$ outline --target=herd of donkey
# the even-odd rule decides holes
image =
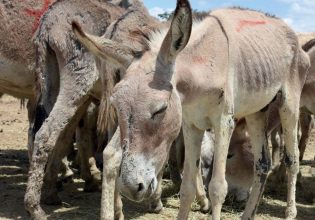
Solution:
[[[60,170],[66,170],[65,176],[72,175],[67,165],[67,156],[75,138],[81,161],[81,173],[87,191],[97,190],[102,180],[101,219],[123,219],[121,194],[134,201],[142,201],[148,199],[151,211],[158,213],[163,207],[161,200],[161,185],[164,169],[167,162],[174,182],[181,182],[178,220],[187,219],[192,202],[196,198],[202,211],[212,210],[212,220],[220,219],[222,205],[228,192],[235,187],[238,200],[247,200],[242,219],[254,219],[255,215],[268,175],[284,165],[287,175],[287,207],[285,213],[287,219],[296,219],[296,185],[299,166],[312,125],[311,120],[315,110],[315,33],[297,34],[279,18],[253,10],[240,8],[229,8],[214,10],[202,19],[193,21],[189,0],[177,0],[176,9],[170,21],[162,22],[151,16],[140,0],[0,0],[0,92],[29,100],[27,105],[29,122],[28,145],[30,165],[24,204],[32,219],[46,219],[47,217],[40,204],[41,199],[48,204],[61,203],[57,193],[56,183]],[[96,165],[95,146],[103,148],[103,175]],[[270,135],[273,141],[272,158],[268,145]]]

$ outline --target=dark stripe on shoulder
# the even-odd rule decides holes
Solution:
[[[219,18],[211,14],[208,16],[211,17],[215,19],[218,23],[220,27],[228,42],[228,47],[230,47],[229,42],[229,38],[227,33],[222,23]]]

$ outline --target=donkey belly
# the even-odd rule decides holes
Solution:
[[[20,63],[12,62],[3,57],[0,53],[0,92],[3,93],[7,94],[20,98],[29,98],[33,97],[32,89],[34,84],[34,74],[30,71],[28,67]]]
[[[234,101],[234,107],[235,117],[238,118],[244,117],[244,116],[252,114],[259,111],[268,105],[273,99],[281,88],[281,82],[277,83],[275,83],[274,86],[268,88],[262,89],[256,91],[252,91],[244,89],[240,89],[237,93],[236,97]]]

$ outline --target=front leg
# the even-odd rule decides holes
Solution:
[[[150,199],[149,210],[154,213],[159,213],[163,208],[163,204],[161,200],[162,188],[162,184],[163,170],[158,174],[157,178],[158,184],[157,183],[157,188],[153,195]]]
[[[194,126],[183,123],[183,128],[185,147],[184,173],[180,191],[180,206],[179,213],[177,219],[182,220],[187,219],[191,207],[191,203],[192,203],[195,197],[197,188],[198,180],[197,176],[199,171],[200,161],[200,157],[201,145],[204,131],[199,129]]]
[[[220,219],[222,204],[224,203],[227,193],[228,189],[228,185],[225,177],[226,167],[226,162],[230,140],[234,127],[234,123],[233,116],[229,114],[223,114],[215,121],[217,122],[214,127],[215,133],[215,142],[213,166],[212,178],[209,184],[209,194],[212,207],[212,220],[218,220]]]
[[[122,157],[122,151],[120,143],[120,131],[118,127],[116,131],[109,144],[105,148],[103,154],[103,175],[102,188],[101,211],[101,220],[111,220],[115,219],[115,217],[119,219],[123,219],[122,211],[115,212],[115,206],[118,207],[119,199],[119,191],[116,187],[116,179],[118,178]]]
[[[201,172],[201,167],[199,162],[199,167],[197,175],[197,180],[196,189],[196,199],[198,203],[200,206],[200,211],[204,213],[206,213],[208,212],[210,208],[209,205],[209,201],[206,195],[206,192],[204,187],[203,180]]]

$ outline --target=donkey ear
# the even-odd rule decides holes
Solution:
[[[174,62],[176,57],[180,51],[184,49],[188,42],[191,34],[192,24],[192,12],[190,4],[188,0],[177,0],[177,4],[172,21],[170,28],[163,42],[159,53],[159,57],[165,64],[169,64]]]
[[[104,59],[109,62],[113,64],[127,69],[131,63],[134,57],[134,52],[128,47],[118,43],[105,38],[92,35],[88,34],[82,30],[81,26],[77,22],[73,21],[72,24],[72,29],[79,41],[90,51],[95,55]]]

